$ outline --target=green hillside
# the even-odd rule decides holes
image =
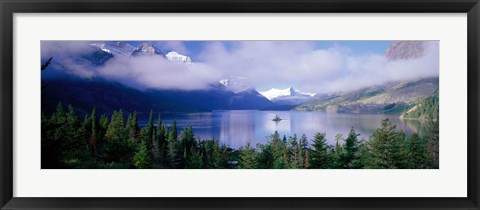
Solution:
[[[341,113],[377,113],[400,114],[410,109],[415,106],[418,100],[424,99],[438,93],[438,77],[410,81],[396,82],[391,82],[386,84],[374,86],[344,93],[334,94],[328,96],[330,97],[319,96],[314,100],[300,105],[294,108],[294,110],[305,111],[319,111]]]
[[[437,92],[436,94],[430,97],[420,100],[413,106],[408,110],[403,113],[401,117],[403,118],[410,119],[434,119],[434,120],[438,119],[439,115],[439,95]]]

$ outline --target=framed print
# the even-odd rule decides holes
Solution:
[[[1,209],[48,209],[57,208],[114,209],[118,208],[135,209],[272,209],[276,208],[299,209],[368,209],[372,208],[421,209],[478,209],[478,31],[478,1],[339,1],[257,1],[253,2],[191,1],[93,1],[89,2],[41,1],[2,1],[1,73]]]

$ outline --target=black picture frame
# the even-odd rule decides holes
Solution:
[[[1,16],[1,41],[0,45],[1,51],[0,118],[0,134],[1,138],[0,151],[1,158],[0,173],[0,203],[1,209],[164,209],[479,209],[479,154],[480,150],[478,142],[480,129],[478,125],[479,115],[479,63],[480,57],[479,48],[479,20],[480,6],[478,0],[336,0],[232,0],[228,1],[216,0],[114,0],[0,0]],[[200,13],[204,12],[223,13],[255,13],[259,12],[272,13],[286,12],[291,13],[426,13],[467,13],[468,23],[468,167],[468,185],[466,198],[280,198],[23,198],[13,197],[13,117],[14,106],[13,101],[13,14],[18,13],[119,13],[117,12],[138,13]],[[40,25],[39,30],[43,30]]]

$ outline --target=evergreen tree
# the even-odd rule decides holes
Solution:
[[[94,154],[97,154],[98,133],[99,128],[98,127],[98,121],[96,113],[96,108],[94,107],[92,111],[91,115],[89,119],[91,120],[91,134],[89,140],[89,144],[91,148],[91,152]]]
[[[405,159],[403,147],[403,143],[405,135],[402,133],[395,131],[396,126],[390,122],[388,118],[381,121],[381,127],[376,130],[373,134],[369,143],[371,150],[372,157],[371,168],[405,168]]]
[[[173,138],[176,140],[177,140],[178,136],[177,127],[177,123],[175,119],[173,122],[172,129],[171,133]]]
[[[343,152],[342,143],[340,143],[344,141],[343,136],[342,134],[337,134],[335,137],[335,142],[336,142],[333,154],[332,155],[332,159],[334,168],[342,168],[342,161],[341,157]]]
[[[179,153],[178,149],[179,149],[178,141],[176,140],[175,133],[172,128],[172,131],[169,132],[168,139],[167,154],[169,162],[169,166],[172,168],[177,168],[179,163]]]
[[[304,168],[308,168],[306,169],[310,168],[310,150],[306,150],[304,165]]]
[[[369,149],[368,144],[362,141],[359,146],[358,152],[359,156],[359,158],[355,160],[353,160],[353,165],[354,165],[358,168],[371,168],[373,164],[372,161],[372,156]]]
[[[358,158],[358,156],[357,152],[359,148],[358,136],[361,135],[356,133],[353,127],[352,127],[347,138],[343,147],[343,151],[340,153],[341,163],[341,167],[344,168],[357,168],[359,167],[353,164]]]
[[[303,167],[301,154],[301,147],[299,147],[299,144],[298,144],[296,135],[292,136],[294,137],[290,136],[288,142],[289,142],[289,146],[288,150],[289,154],[289,168],[296,169],[301,168]]]
[[[273,165],[274,168],[277,169],[287,168],[288,164],[288,155],[286,151],[286,144],[284,140],[280,139],[280,135],[276,130],[274,134],[270,136],[270,142],[272,146],[274,162]]]
[[[123,113],[120,109],[120,111],[114,111],[113,115],[112,115],[110,124],[108,126],[107,130],[105,134],[105,148],[106,158],[107,162],[121,163],[125,164],[130,161],[134,151],[133,142],[128,140],[128,135],[124,127],[124,122]]]
[[[419,169],[428,167],[428,152],[426,146],[426,145],[422,140],[417,134],[412,134],[408,139],[406,144],[408,153],[407,156],[407,160],[408,168]]]
[[[273,152],[272,145],[270,144],[263,145],[261,144],[257,144],[257,148],[259,148],[260,152],[258,155],[257,162],[257,167],[261,169],[270,169],[274,168],[274,162],[275,160]]]
[[[331,168],[331,157],[329,154],[329,150],[330,148],[325,137],[327,135],[324,133],[315,133],[313,141],[312,148],[310,148],[310,154],[311,158],[310,165],[311,168],[318,168],[322,169]]]
[[[134,117],[132,113],[130,113],[128,117],[127,122],[126,128],[128,135],[130,139],[136,139],[137,133],[137,128],[135,126],[135,121]]]
[[[160,158],[163,165],[165,165],[167,160],[167,147],[168,143],[167,140],[166,135],[168,135],[168,131],[164,124],[159,119],[159,124],[158,128],[157,137],[159,143],[160,149]]]
[[[141,134],[140,135],[142,140],[144,140],[147,146],[147,148],[150,152],[152,150],[153,144],[155,140],[154,136],[155,130],[154,132],[153,115],[153,111],[150,111],[149,118],[149,120],[146,126],[141,130]]]
[[[433,168],[438,169],[439,167],[439,121],[437,120],[430,120],[428,125],[428,131],[426,136],[427,140],[427,146],[428,154],[430,161],[430,167],[428,168]]]
[[[150,159],[148,154],[148,150],[145,141],[142,140],[138,145],[138,147],[136,152],[133,158],[133,165],[137,168],[142,169],[149,168],[151,160]]]
[[[92,122],[91,125],[92,123],[91,133],[92,137],[96,139],[97,138],[98,126],[98,121],[96,113],[96,108],[94,107],[92,111],[91,115],[90,119],[91,117]]]
[[[203,153],[200,152],[193,148],[191,148],[191,154],[187,159],[185,168],[192,169],[203,169],[204,167],[204,163],[203,159],[204,159]]]
[[[103,130],[107,130],[109,123],[110,120],[109,119],[105,114],[102,114],[99,121],[100,128]]]
[[[52,115],[51,121],[53,121],[53,123],[60,124],[62,124],[66,122],[66,117],[63,106],[61,102],[59,102],[56,108],[56,112]]]
[[[228,163],[229,159],[228,155],[227,148],[217,140],[214,140],[213,144],[212,163],[213,168],[228,168]]]
[[[239,149],[239,168],[244,169],[253,169],[257,168],[257,154],[254,148],[251,147],[250,142],[248,142],[246,146]]]
[[[300,139],[299,142],[299,147],[300,147],[299,151],[300,155],[298,155],[302,158],[301,160],[303,168],[308,168],[305,164],[307,163],[306,158],[306,154],[308,150],[309,146],[308,145],[308,140],[305,134],[303,134]]]
[[[63,163],[68,168],[83,168],[83,162],[88,162],[90,158],[90,152],[87,144],[88,134],[85,129],[83,130],[80,122],[73,108],[70,104],[68,107],[68,111],[65,116],[67,121],[61,126],[63,131],[63,140],[62,147],[61,159]]]

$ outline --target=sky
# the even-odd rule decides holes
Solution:
[[[198,61],[201,53],[205,47],[207,47],[210,42],[208,41],[126,41],[133,46],[137,46],[146,43],[154,45],[164,52],[175,51],[187,55],[193,59]],[[359,55],[364,54],[370,53],[383,54],[393,41],[315,41],[314,44],[315,49],[324,49],[339,46],[345,47],[351,49],[353,54]],[[232,48],[237,41],[223,41],[223,42],[227,48]]]
[[[77,59],[81,55],[91,53],[95,50],[89,45],[90,41],[42,41],[42,59],[53,56],[56,63],[69,72],[85,78],[99,77],[120,82],[130,86],[145,89],[176,89],[191,90],[208,88],[219,81],[229,79],[232,90],[239,91],[255,87],[259,92],[274,88],[280,89],[292,86],[299,91],[311,93],[328,93],[352,90],[393,81],[409,80],[427,77],[438,76],[439,68],[438,41],[422,41],[423,55],[415,59],[397,60],[390,60],[385,57],[385,53],[393,41],[126,41],[134,47],[144,43],[151,44],[164,53],[171,51],[176,51],[192,58],[194,65],[186,65],[171,62],[160,56],[114,57],[101,66],[95,66]]]

